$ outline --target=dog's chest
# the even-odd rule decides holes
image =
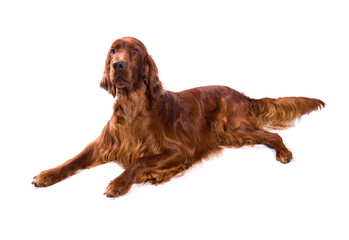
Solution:
[[[147,126],[147,122],[148,121],[144,120],[148,118],[145,113],[139,113],[132,116],[132,117],[124,115],[124,112],[115,112],[112,121],[114,121],[115,130],[115,136],[117,139],[117,150],[116,157],[117,161],[125,167],[129,166],[135,159],[157,154],[161,153],[155,142],[155,138],[154,136]]]

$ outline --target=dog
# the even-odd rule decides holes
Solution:
[[[86,147],[81,153],[59,166],[41,172],[34,178],[32,183],[37,187],[46,187],[56,183],[72,175],[81,169],[88,169],[109,162],[117,162],[125,169],[122,174],[110,182],[104,193],[108,197],[116,197],[126,194],[135,183],[142,183],[149,182],[153,184],[164,183],[203,159],[222,150],[227,147],[241,147],[247,145],[263,144],[275,150],[277,160],[282,163],[288,163],[292,158],[292,153],[286,147],[278,134],[267,131],[266,128],[279,129],[284,129],[293,125],[294,121],[303,115],[325,107],[325,103],[317,99],[302,97],[285,97],[276,99],[268,98],[256,99],[250,98],[239,92],[224,86],[210,86],[195,88],[179,92],[168,91],[163,88],[158,76],[158,71],[154,61],[141,41],[132,37],[127,37],[115,40],[107,54],[104,72],[100,86],[111,94],[116,99],[113,109],[113,115],[104,128],[100,136]]]

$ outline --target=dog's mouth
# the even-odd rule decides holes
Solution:
[[[114,83],[121,82],[123,82],[128,81],[126,79],[121,76],[116,76],[114,79]]]
[[[121,88],[126,86],[128,83],[128,81],[124,78],[121,76],[116,76],[113,81],[113,82],[116,86],[117,88]]]
[[[119,83],[123,83],[128,81],[124,78],[120,76],[116,76],[113,81],[114,83],[118,84]]]

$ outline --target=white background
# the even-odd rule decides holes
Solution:
[[[349,26],[348,2],[334,0],[252,1],[150,1],[33,1],[1,1],[0,6],[0,127],[1,165],[0,172],[1,196],[0,201],[1,239],[251,239],[349,239],[348,185],[349,181],[348,132]],[[327,103],[326,108],[304,117],[295,127],[280,133],[289,149],[293,152],[294,160],[285,166],[275,160],[275,152],[267,147],[259,146],[225,150],[222,154],[192,168],[182,177],[156,187],[151,185],[135,185],[127,195],[113,200],[107,198],[102,194],[108,183],[123,171],[117,164],[107,164],[78,174],[49,188],[35,189],[31,184],[32,178],[41,171],[59,164],[80,152],[84,146],[96,138],[112,114],[113,98],[99,87],[108,48],[113,40],[125,36],[134,36],[144,42],[158,66],[160,77],[166,89],[177,91],[193,87],[214,84],[227,85],[253,98],[291,96],[318,97]]]

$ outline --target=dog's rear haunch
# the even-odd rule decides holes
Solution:
[[[296,119],[326,105],[321,100],[302,97],[296,97],[252,99],[228,87],[220,86],[201,87],[178,92],[173,92],[164,90],[158,76],[157,68],[143,43],[134,38],[128,37],[116,40],[112,45],[108,53],[103,76],[100,86],[116,97],[112,116],[99,137],[85,148],[81,153],[57,167],[42,172],[34,177],[33,184],[37,187],[46,187],[56,183],[72,175],[79,170],[94,167],[107,162],[116,162],[126,169],[122,174],[110,182],[105,191],[106,196],[115,197],[126,194],[134,183],[150,182],[156,184],[166,182],[179,173],[183,172],[194,164],[226,147],[241,147],[246,145],[263,144],[276,150],[276,159],[282,163],[287,163],[292,159],[292,154],[285,146],[280,136],[275,133],[268,132],[265,128],[283,129],[291,126]]]

